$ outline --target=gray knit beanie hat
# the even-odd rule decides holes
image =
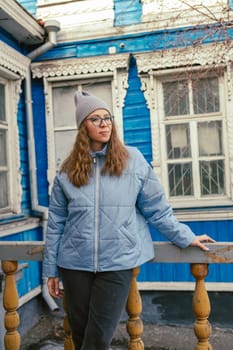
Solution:
[[[75,104],[76,109],[75,112],[77,127],[78,128],[85,118],[91,113],[98,109],[104,109],[109,112],[110,116],[112,114],[111,113],[110,109],[104,101],[92,95],[85,91],[81,91],[81,92],[77,91],[74,96]]]

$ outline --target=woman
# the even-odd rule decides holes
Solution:
[[[124,146],[117,136],[116,127],[109,107],[101,100],[85,92],[75,92],[75,98],[77,126],[79,130],[73,149],[55,178],[50,201],[49,215],[44,262],[44,276],[48,278],[49,293],[55,298],[61,295],[59,287],[59,275],[62,280],[67,302],[67,311],[76,350],[108,350],[127,298],[132,276],[132,269],[154,258],[153,246],[148,227],[148,222],[162,233],[172,242],[178,246],[184,248],[190,245],[199,247],[203,250],[209,250],[202,242],[214,242],[208,235],[196,236],[189,227],[177,221],[173,215],[171,207],[166,200],[164,192],[152,169],[137,148]]]

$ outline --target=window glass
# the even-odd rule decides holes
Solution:
[[[70,130],[72,131],[67,130],[65,131],[57,131],[55,134],[55,149],[56,165],[57,169],[61,164],[61,163],[69,154],[73,147],[73,146],[77,132],[76,130]]]
[[[0,166],[6,166],[7,161],[6,152],[6,130],[1,130],[0,128]]]
[[[214,160],[212,161],[201,161],[200,164],[201,189],[201,194],[204,195],[223,194],[225,193],[224,184],[224,164],[223,160]]]
[[[0,84],[0,121],[4,121],[6,120],[5,111],[5,88],[3,84]]]
[[[170,125],[166,126],[166,133],[167,147],[168,157],[169,159],[173,159],[189,157],[191,156],[191,147],[190,143],[189,126],[188,124],[173,124],[175,125]]]
[[[196,114],[201,114],[205,113],[218,112],[220,108],[219,93],[218,79],[215,77],[211,77],[209,78],[201,79],[192,81],[193,98],[194,112]]]
[[[1,84],[0,83],[0,209],[3,209],[7,207],[9,203],[8,202],[8,189],[7,176],[8,172],[7,165],[7,125],[6,123],[2,124],[1,123],[6,121],[5,105],[5,85]]]
[[[77,89],[77,86],[59,86],[61,87],[57,87],[53,88],[53,106],[54,126],[55,128],[69,125],[70,126],[74,126],[75,124],[75,119],[74,98],[74,94]]]
[[[83,84],[83,90],[85,90],[97,97],[103,99],[109,107],[110,108],[112,109],[112,99],[111,86],[109,81],[108,83],[104,82],[92,83],[94,82],[87,84]]]
[[[189,102],[188,89],[188,85],[187,81],[183,80],[172,82],[167,82],[163,83],[163,87],[164,105],[165,116],[185,115],[189,113]]]
[[[169,184],[170,192],[170,196],[182,196],[193,195],[193,186],[192,167],[192,163],[184,163],[176,164],[178,163],[174,164],[169,164],[168,167]]]
[[[214,121],[208,122],[209,121],[206,122],[198,123],[198,132],[199,148],[199,152],[200,156],[215,156],[220,155],[223,153],[222,148],[222,122],[220,121]]]
[[[8,205],[8,194],[7,192],[8,188],[7,177],[7,173],[5,172],[0,171],[0,209],[3,209],[7,207]]]

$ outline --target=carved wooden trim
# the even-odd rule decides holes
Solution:
[[[49,61],[44,61],[37,63],[32,63],[31,67],[32,69],[33,78],[49,78],[62,77],[77,76],[89,74],[113,72],[117,69],[128,69],[129,54],[123,54],[119,55],[112,55],[104,56],[96,58],[97,57],[79,58],[63,60]]]
[[[155,98],[156,94],[157,86],[156,88],[157,83],[154,79],[152,75],[141,75],[141,79],[142,85],[141,90],[143,91],[148,107],[150,111],[151,135],[152,137],[152,160],[153,158],[152,164],[155,171],[159,179],[161,180],[161,160],[160,156],[161,152],[160,148],[160,129],[158,116],[159,114],[156,107],[158,105]]]
[[[155,52],[143,53],[135,54],[134,56],[136,59],[139,73],[147,73],[153,70],[160,70],[168,68],[189,67],[199,65],[200,67],[208,65],[213,65],[217,67],[220,64],[225,64],[232,60],[233,50],[233,43],[223,42],[225,43],[218,43],[201,45],[199,44],[191,46],[180,48],[160,50]]]
[[[13,152],[11,152],[11,162],[12,176],[11,174],[13,191],[17,197],[12,200],[13,206],[12,210],[16,213],[20,213],[21,207],[22,193],[23,193],[21,184],[22,174],[20,168],[20,156],[19,141],[19,137],[17,121],[17,114],[19,98],[21,91],[22,79],[12,82],[13,86],[12,97],[12,107],[13,111],[12,115],[13,117],[11,121],[11,136],[15,146]]]
[[[13,72],[20,75],[21,77],[25,77],[27,72],[27,70],[30,64],[30,59],[21,54],[6,44],[4,42],[0,41],[0,66],[1,66],[7,69],[11,72]]]
[[[230,191],[232,201],[233,199],[233,175],[232,177],[233,171],[233,136],[232,138],[233,132],[233,101],[232,97],[233,87],[233,67],[231,63],[227,64],[227,69],[225,74],[227,83],[226,86],[227,91],[226,106],[226,113],[227,119],[226,117],[227,127],[226,132],[227,136],[228,150],[228,156],[229,162],[230,176],[229,180],[230,184]]]

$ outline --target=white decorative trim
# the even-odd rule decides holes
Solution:
[[[22,80],[20,79],[11,82],[11,92],[10,101],[12,101],[11,106],[11,110],[10,112],[13,118],[11,118],[9,134],[10,140],[10,144],[13,145],[14,143],[14,149],[11,150],[10,163],[11,161],[10,169],[11,177],[10,175],[11,186],[10,186],[12,193],[11,192],[12,203],[11,208],[14,213],[20,213],[21,209],[22,193],[23,193],[21,184],[22,176],[20,166],[20,156],[19,139],[19,135],[17,122],[17,118],[18,104],[21,91]]]
[[[101,74],[110,72],[114,72],[118,69],[128,69],[129,59],[129,54],[122,54],[118,55],[99,56],[98,59],[95,57],[82,58],[68,59],[52,61],[44,61],[37,63],[31,63],[33,78],[39,78],[43,77],[46,78],[65,77],[79,75],[83,75],[99,73]]]
[[[25,77],[27,72],[27,70],[30,64],[30,59],[21,54],[6,44],[4,42],[0,41],[0,66],[1,66],[7,69],[11,72],[13,72],[20,75],[20,77]]]
[[[229,177],[231,198],[233,201],[233,100],[232,96],[233,88],[233,67],[231,62],[227,66],[226,77],[227,85],[226,83],[227,97],[226,102],[227,102],[226,106],[227,106],[226,110],[227,120],[227,126],[226,130],[228,147],[229,170],[230,174]]]
[[[152,75],[146,75],[146,74],[140,76],[141,82],[141,89],[143,92],[150,112],[151,134],[153,142],[152,143],[152,157],[153,161],[152,164],[156,174],[160,180],[161,182],[161,169],[160,148],[160,142],[159,131],[160,129],[158,116],[159,114],[156,110],[156,106],[158,106],[155,99],[156,94],[155,91],[157,91],[156,82],[153,77]]]
[[[54,176],[55,176],[57,167],[56,165],[55,152],[55,146],[54,129],[54,125],[52,111],[52,107],[53,103],[52,98],[52,88],[51,83],[49,83],[47,79],[45,77],[43,78],[44,88],[45,103],[46,115],[47,145],[47,150],[48,164],[47,175],[49,187],[48,190],[49,194],[51,193]]]
[[[148,73],[153,70],[154,71],[158,70],[175,68],[180,67],[190,67],[198,65],[201,66],[213,65],[216,67],[220,64],[225,64],[232,60],[233,50],[233,46],[232,42],[217,43],[211,44],[200,45],[200,43],[195,43],[198,45],[192,46],[187,46],[183,48],[178,48],[166,50],[161,50],[153,52],[137,54],[134,55],[136,59],[139,73]],[[163,74],[162,70],[159,74]]]

